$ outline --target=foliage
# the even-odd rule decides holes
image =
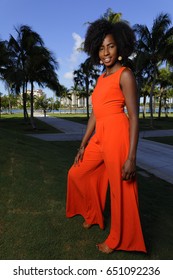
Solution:
[[[108,8],[101,18],[106,19],[111,22],[114,23],[122,21],[127,23],[128,25],[129,23],[128,21],[123,19],[122,16],[123,16],[122,13],[119,12],[119,13],[114,12],[111,8]]]
[[[10,62],[8,49],[7,46],[7,41],[0,41],[0,79],[4,80],[4,78],[7,68],[8,67]]]
[[[9,94],[9,96],[5,95],[1,96],[1,109],[4,110],[12,111],[12,108],[17,108],[18,104],[17,103],[17,99],[13,94]]]
[[[170,27],[171,23],[170,15],[161,13],[154,20],[150,31],[146,25],[136,24],[134,27],[137,37],[136,47],[135,54],[135,59],[134,59],[136,67],[136,71],[138,76],[138,79],[141,80],[147,75],[149,81],[151,81],[150,96],[150,104],[151,122],[151,126],[153,126],[153,95],[156,84],[157,79],[160,66],[165,62],[170,60],[170,51],[173,52],[173,27]]]
[[[7,82],[11,88],[14,88],[17,93],[22,87],[23,91],[23,99],[24,117],[27,118],[26,99],[27,88],[29,82],[31,85],[31,92],[30,96],[31,110],[31,120],[33,117],[33,106],[34,98],[33,94],[34,88],[34,83],[36,83],[40,86],[46,86],[57,92],[59,91],[59,82],[57,76],[56,71],[58,64],[52,53],[45,47],[42,39],[39,34],[34,31],[30,27],[26,25],[22,25],[17,29],[16,27],[17,36],[16,40],[11,34],[8,44],[8,49],[10,54],[11,64],[6,74],[5,78]]]
[[[41,109],[43,110],[46,115],[46,111],[58,110],[60,105],[60,102],[58,100],[54,101],[53,98],[46,98],[46,94],[41,95],[43,96],[37,97],[35,98],[34,107],[36,110]]]
[[[79,69],[74,71],[74,78],[75,86],[77,86],[81,88],[81,91],[84,96],[85,93],[87,104],[87,116],[89,119],[89,97],[92,87],[93,89],[94,83],[98,77],[98,73],[99,71],[98,67],[93,66],[93,65],[90,58],[87,58],[84,63],[81,64],[79,68]]]

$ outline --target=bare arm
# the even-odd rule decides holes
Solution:
[[[136,81],[133,74],[131,70],[127,69],[123,71],[121,78],[121,85],[124,96],[128,114],[129,119],[130,131],[130,142],[128,156],[126,161],[123,167],[122,174],[124,180],[128,180],[132,178],[135,174],[136,168],[136,156],[138,140],[139,127],[138,120],[138,105],[137,90]]]
[[[94,131],[95,127],[95,117],[93,112],[92,112],[88,121],[88,122],[85,134],[82,140],[80,147],[86,147],[88,141]]]
[[[92,112],[88,121],[87,127],[79,149],[77,154],[75,158],[74,165],[78,164],[80,160],[81,161],[82,161],[85,148],[88,142],[88,141],[90,138],[95,129],[95,117],[93,112]]]

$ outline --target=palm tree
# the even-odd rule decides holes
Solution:
[[[159,86],[159,105],[158,118],[162,117],[161,116],[161,111],[163,105],[165,109],[165,114],[167,117],[167,102],[166,102],[168,98],[169,93],[173,86],[173,74],[170,70],[168,66],[165,68],[160,69],[159,74],[157,80],[157,86]]]
[[[31,85],[30,103],[31,105],[31,122],[33,119],[33,113],[34,93],[34,83],[36,83],[40,86],[43,87],[45,86],[50,88],[56,92],[57,93],[59,89],[59,83],[55,70],[57,69],[57,65],[58,65],[56,61],[51,54],[49,50],[42,46],[33,46],[32,50],[30,52],[28,57],[26,66],[27,80]]]
[[[9,109],[11,108],[10,103],[11,101],[14,97],[14,92],[19,92],[20,84],[19,80],[20,74],[20,73],[15,71],[14,69],[15,69],[13,61],[11,55],[11,53],[8,48],[8,41],[0,41],[0,78],[3,82],[5,85],[5,87],[8,91]],[[15,87],[14,84],[14,80],[15,82]]]
[[[82,62],[79,68],[79,69],[74,71],[74,78],[75,86],[78,86],[82,88],[85,92],[87,109],[87,117],[89,120],[89,101],[90,91],[91,87],[93,87],[95,82],[98,77],[98,71],[99,71],[98,67],[94,67],[92,63],[90,58],[87,58],[83,64]]]
[[[7,46],[7,41],[0,41],[0,79],[4,80],[4,77],[5,73],[10,61],[9,54]]]
[[[0,117],[1,119],[1,115],[2,103],[2,95],[4,94],[0,92]]]
[[[121,21],[122,21],[122,13],[116,13],[110,8],[108,8],[101,18],[106,19],[111,22],[114,23]],[[124,21],[127,23],[128,23],[128,21]]]
[[[152,102],[153,98],[153,94],[160,65],[169,58],[168,55],[170,50],[173,50],[173,42],[172,38],[173,34],[173,27],[170,27],[171,23],[171,20],[168,14],[161,13],[156,19],[154,19],[152,27],[150,31],[146,25],[135,24],[134,29],[137,35],[137,39],[136,51],[137,59],[142,59],[144,69],[148,65],[150,69],[150,75],[152,83],[150,93],[150,101],[151,123],[151,127],[153,127],[153,106]]]
[[[65,101],[65,105],[67,105],[67,101],[68,99],[71,100],[71,94],[69,89],[68,89],[63,85],[61,85],[60,88],[59,92],[60,102],[60,106],[61,104],[62,99]]]
[[[13,72],[12,76],[11,74],[12,70],[11,72],[12,66],[12,62],[11,58],[10,53],[8,50],[8,42],[6,41],[0,41],[0,78],[5,84],[7,88],[9,86],[8,81],[8,77],[11,75],[11,80],[13,76],[14,77],[15,74]]]
[[[26,65],[27,67],[27,62],[29,55],[29,54],[33,47],[38,45],[41,46],[43,45],[43,41],[39,35],[35,32],[32,31],[30,27],[26,25],[23,25],[18,28],[15,28],[15,29],[17,33],[17,38],[15,39],[11,34],[9,41],[8,48],[11,54],[11,56],[13,63],[12,72],[13,70],[16,74],[20,73],[19,81],[13,80],[15,81],[11,81],[16,85],[16,83],[19,84],[19,87],[22,87],[23,99],[23,103],[24,119],[26,120],[28,117],[26,105],[27,85],[28,85],[27,74]]]
[[[71,86],[71,90],[72,94],[74,97],[76,104],[75,109],[77,106],[82,107],[83,107],[84,110],[86,95],[86,91],[84,87],[80,85],[75,84],[72,88]],[[89,94],[90,96],[90,94],[92,90],[90,90]],[[79,99],[79,103],[78,101]]]
[[[46,112],[47,110],[51,110],[52,108],[52,99],[50,98],[46,98],[46,94],[41,95],[43,96],[37,97],[36,98],[34,103],[35,109],[42,109],[44,113],[45,118],[46,116]]]
[[[33,31],[30,27],[26,25],[22,25],[19,29],[16,28],[17,36],[16,40],[11,34],[9,41],[8,47],[12,58],[13,64],[12,71],[18,75],[16,75],[19,80],[13,78],[13,83],[19,87],[23,87],[23,102],[24,118],[27,119],[26,99],[28,83],[29,81],[31,85],[31,122],[33,118],[33,96],[34,84],[35,82],[42,86],[46,86],[58,92],[59,88],[59,84],[57,76],[56,71],[58,64],[52,54],[49,50],[45,48],[44,43],[42,39],[39,34]]]

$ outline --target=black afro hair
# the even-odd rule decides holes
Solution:
[[[114,36],[118,49],[118,53],[125,59],[126,59],[131,55],[134,50],[135,42],[135,36],[134,32],[130,26],[126,23],[122,21],[121,21],[114,23]]]
[[[92,62],[96,65],[100,63],[99,54],[99,49],[104,39],[108,34],[112,35],[117,45],[118,53],[118,55],[122,55],[123,61],[128,60],[128,58],[132,53],[134,48],[135,40],[135,36],[133,31],[130,26],[126,23],[122,21],[114,23],[112,23],[105,19],[99,19],[90,24],[90,25],[87,30],[85,38],[84,46],[84,50],[91,58]]]

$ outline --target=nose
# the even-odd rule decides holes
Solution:
[[[109,50],[110,49],[106,48],[104,50],[104,54],[106,57],[109,53]]]

